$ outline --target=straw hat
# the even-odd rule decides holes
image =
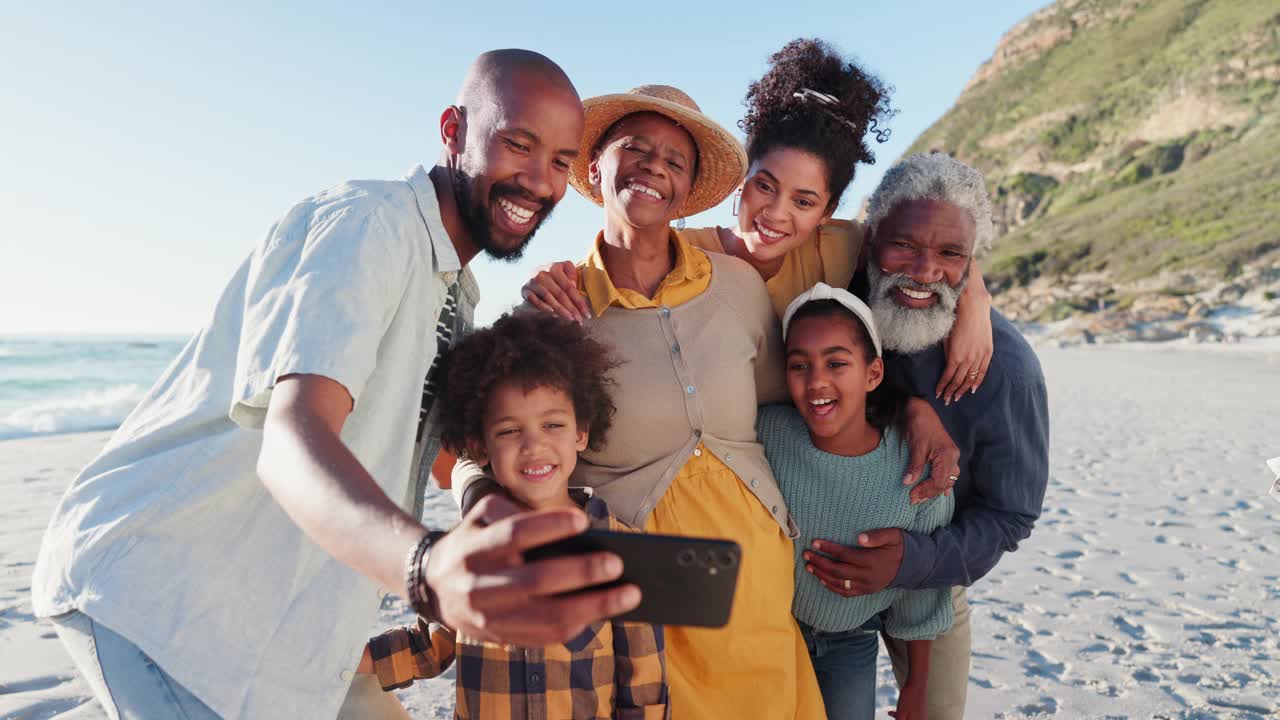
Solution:
[[[602,206],[603,200],[590,181],[589,166],[592,151],[609,128],[622,117],[636,112],[655,112],[670,118],[692,135],[698,152],[698,171],[681,212],[686,217],[713,207],[726,198],[740,183],[747,170],[747,155],[740,142],[725,129],[702,113],[696,103],[683,91],[667,85],[644,85],[622,93],[592,97],[583,101],[586,119],[579,155],[570,168],[569,183],[583,196]]]

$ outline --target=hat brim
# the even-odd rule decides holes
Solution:
[[[636,94],[612,94],[587,98],[583,103],[586,119],[580,151],[570,168],[569,182],[579,193],[599,206],[603,206],[603,199],[590,180],[589,166],[592,153],[604,132],[624,116],[639,112],[655,112],[670,118],[691,134],[698,151],[698,169],[689,195],[681,209],[681,216],[690,216],[718,205],[739,185],[746,173],[747,155],[741,143],[723,128],[702,113],[664,99]]]

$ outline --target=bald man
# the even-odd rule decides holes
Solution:
[[[416,513],[438,444],[433,429],[434,374],[439,354],[468,325],[478,294],[467,263],[482,251],[499,258],[516,258],[563,193],[584,125],[580,97],[562,70],[544,56],[518,49],[484,53],[471,67],[456,101],[440,115],[441,158],[430,171],[418,165],[403,181],[352,181],[305,199],[285,213],[232,278],[205,328],[196,335],[93,462],[73,481],[50,521],[32,583],[35,610],[52,623],[89,685],[112,717],[333,718],[342,706],[384,593],[401,593],[420,611],[472,637],[532,646],[563,642],[600,618],[626,611],[639,601],[635,587],[559,598],[559,594],[617,578],[621,563],[613,556],[560,559],[516,568],[521,550],[583,530],[588,522],[579,511],[524,513],[493,497],[448,534],[428,531]]]

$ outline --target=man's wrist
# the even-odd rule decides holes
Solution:
[[[410,548],[406,557],[405,574],[405,598],[416,614],[430,621],[439,621],[439,610],[436,595],[427,582],[426,569],[431,549],[447,532],[429,529]]]
[[[902,555],[895,576],[889,583],[887,587],[894,588],[917,589],[918,583],[922,581],[927,572],[926,568],[920,567],[920,563],[913,561],[913,556],[919,552],[919,539],[913,531],[901,530]]]

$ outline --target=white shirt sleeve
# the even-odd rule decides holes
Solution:
[[[272,390],[279,377],[292,374],[318,374],[342,384],[356,403],[375,365],[377,349],[402,296],[413,261],[414,248],[403,233],[396,232],[365,197],[356,197],[318,206],[312,201],[303,201],[275,225],[251,260],[236,362],[234,393],[229,417],[242,427],[261,428]]]

